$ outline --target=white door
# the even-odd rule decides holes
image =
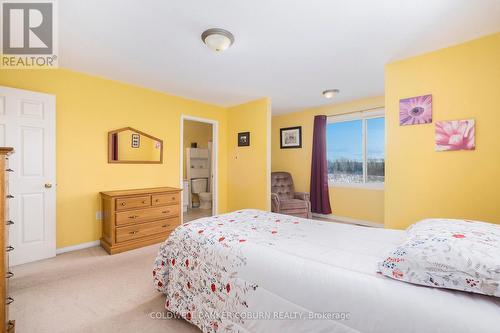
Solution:
[[[9,192],[14,198],[9,199],[9,219],[15,223],[9,228],[10,244],[14,247],[9,259],[12,266],[55,256],[56,250],[55,171],[56,164],[55,155],[55,96],[46,94],[10,88],[0,86],[0,146],[14,147],[14,153],[9,158],[9,168],[13,170],[9,175]]]

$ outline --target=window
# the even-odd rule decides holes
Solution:
[[[335,116],[329,117],[327,127],[327,147],[328,175],[329,183],[333,185],[360,186],[373,187],[383,187],[385,172],[384,130],[385,124],[384,111],[373,111],[346,115]]]

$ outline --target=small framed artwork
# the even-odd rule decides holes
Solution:
[[[435,127],[435,147],[436,151],[446,151],[469,150],[475,150],[475,119],[468,119],[466,120],[438,121]]]
[[[402,99],[400,99],[399,104],[399,122],[400,126],[408,125],[412,125],[432,123],[432,95],[428,94],[430,95],[426,95]]]
[[[239,133],[238,134],[238,146],[250,146],[250,132],[241,132]]]
[[[133,133],[131,137],[131,147],[134,148],[139,148],[140,146],[140,135],[136,133]]]
[[[301,130],[301,126],[297,126],[295,127],[281,128],[280,131],[280,147],[281,149],[292,148],[301,148],[302,146]]]

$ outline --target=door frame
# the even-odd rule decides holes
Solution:
[[[213,177],[212,184],[212,215],[217,215],[218,211],[218,145],[218,141],[219,121],[211,119],[198,117],[182,114],[181,113],[180,124],[180,188],[183,188],[183,183],[184,179],[183,175],[184,159],[185,152],[184,149],[184,121],[186,120],[193,121],[210,124],[212,125],[212,165],[211,165]],[[183,209],[183,196],[181,196],[181,209]],[[181,223],[183,223],[183,219],[182,217]]]

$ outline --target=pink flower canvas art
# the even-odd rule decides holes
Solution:
[[[400,108],[400,126],[405,125],[410,125],[432,123],[432,95],[425,95],[423,96],[413,97],[411,98],[401,99],[399,104]]]
[[[435,143],[437,151],[475,150],[475,119],[469,119],[466,120],[440,121],[436,123],[435,136]]]

